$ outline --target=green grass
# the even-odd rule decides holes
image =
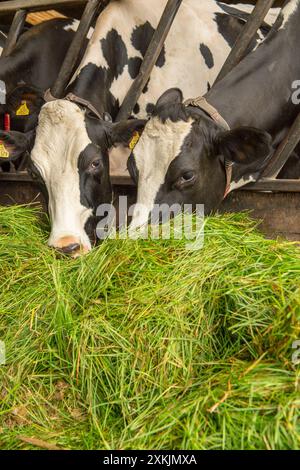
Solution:
[[[300,367],[292,363],[293,341],[300,339],[300,252],[295,244],[265,239],[256,229],[254,223],[244,214],[211,217],[206,220],[204,248],[198,251],[185,251],[185,241],[108,240],[88,255],[77,260],[60,259],[46,246],[47,226],[37,218],[37,210],[24,207],[0,208],[0,339],[6,343],[7,364],[0,367],[0,449],[24,449],[37,448],[23,438],[41,439],[45,444],[73,449],[300,449],[300,411]]]

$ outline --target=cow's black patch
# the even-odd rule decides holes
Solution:
[[[110,202],[111,198],[111,188],[109,178],[109,162],[106,154],[99,149],[101,148],[94,144],[90,144],[79,154],[78,161],[78,169],[80,185],[80,201],[83,206],[94,209],[104,202]],[[90,164],[94,159],[99,159],[99,165],[95,170],[91,170]]]
[[[207,83],[207,91],[210,91],[211,87],[210,83],[208,81]]]
[[[138,74],[142,63],[142,59],[138,57],[133,57],[135,58],[130,58],[128,62],[128,70],[130,75],[132,79],[134,79],[136,78]]]
[[[142,25],[136,27],[133,32],[131,38],[132,45],[141,53],[143,57],[144,57],[149,45],[155,31],[155,30],[148,21]],[[161,67],[165,64],[165,47],[163,47],[161,52],[156,63],[156,66]]]
[[[213,55],[209,47],[202,43],[200,45],[200,51],[204,59],[206,64],[209,69],[212,69],[214,65],[214,60]]]
[[[218,5],[226,14],[244,21],[245,22],[249,21],[250,13],[245,12],[233,6],[227,5],[218,1],[217,2]],[[265,37],[268,34],[270,30],[270,25],[265,22],[263,22],[260,28],[260,30]]]
[[[165,48],[163,45],[163,48],[157,60],[155,65],[158,67],[162,68],[164,65],[166,61],[165,56]]]
[[[155,108],[155,105],[152,103],[148,103],[146,107],[146,111],[148,115],[151,115],[153,112]]]
[[[229,16],[224,13],[215,13],[215,21],[217,25],[219,33],[221,34],[228,44],[231,49],[233,47],[245,24],[245,21],[237,17]],[[259,35],[257,34],[251,42],[247,50],[247,54],[252,51],[256,44],[259,39]]]
[[[95,64],[90,63],[84,66],[74,81],[67,90],[67,93],[72,92],[92,103],[100,113],[108,112],[114,120],[119,109],[119,101],[113,95],[110,90],[110,87],[114,77],[110,70],[105,68],[96,66]]]
[[[244,25],[244,21],[238,18],[232,17],[222,13],[215,13],[215,21],[217,25],[219,33],[221,34],[228,44],[230,48],[232,48],[236,40]]]
[[[110,71],[111,75],[115,78],[122,74],[124,68],[128,62],[128,56],[126,46],[124,42],[121,37],[115,29],[112,29],[107,35],[105,39],[101,39],[101,46],[104,57],[108,64]]]
[[[142,91],[143,94],[146,94],[148,92],[149,86],[150,78],[149,78],[145,86]]]
[[[138,115],[140,111],[140,107],[138,103],[136,103],[136,105],[134,107],[133,111],[135,115]]]

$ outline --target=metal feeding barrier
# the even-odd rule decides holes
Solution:
[[[280,180],[276,179],[280,171],[300,141],[300,113],[291,128],[268,164],[258,182],[249,184],[240,190],[232,192],[225,200],[220,211],[236,211],[253,208],[254,216],[264,220],[264,228],[268,234],[286,233],[292,238],[300,239],[300,180]],[[50,1],[42,0],[13,0],[0,3],[0,15],[15,13],[6,44],[3,51],[3,55],[8,55],[16,43],[24,25],[27,13],[31,11],[39,11],[70,6],[85,6],[79,26],[66,56],[55,84],[51,87],[51,94],[56,98],[63,98],[66,87],[73,73],[77,58],[83,46],[84,40],[93,20],[108,4],[110,0],[54,0]],[[133,82],[119,110],[117,120],[127,119],[131,114],[149,78],[178,11],[183,0],[168,0],[160,21],[147,50],[140,68],[139,74]],[[253,11],[243,29],[215,81],[222,80],[247,54],[249,46],[263,22],[269,10],[276,0],[258,0]],[[14,173],[0,173],[1,193],[5,182],[33,183],[32,179],[23,171]],[[113,174],[112,179],[114,184],[123,185],[122,192],[126,187],[129,192],[134,192],[131,179],[127,176]],[[21,193],[13,187],[12,196],[20,202],[28,202],[34,193],[28,190]],[[5,184],[3,190],[8,190]]]

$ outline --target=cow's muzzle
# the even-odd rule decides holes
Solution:
[[[77,258],[81,255],[86,254],[89,250],[90,252],[90,248],[81,244],[79,239],[78,238],[69,236],[70,237],[65,237],[61,238],[54,243],[53,242],[52,247],[56,249],[57,251],[61,253],[69,256],[73,258]]]

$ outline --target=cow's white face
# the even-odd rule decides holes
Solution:
[[[138,203],[135,207],[132,220],[130,227],[134,229],[147,223],[149,214],[153,208],[160,187],[164,184],[166,175],[169,167],[174,159],[179,155],[183,144],[186,138],[191,132],[193,122],[192,118],[186,121],[181,120],[174,122],[169,119],[163,122],[157,117],[153,117],[147,124],[143,133],[137,145],[134,150],[134,159],[138,175]]]
[[[48,242],[50,246],[61,248],[77,243],[83,251],[87,251],[92,247],[84,226],[92,213],[92,209],[82,204],[80,190],[79,157],[88,145],[92,144],[87,132],[84,113],[76,104],[63,100],[57,100],[45,104],[40,114],[35,143],[31,155],[31,159],[34,165],[39,172],[46,186],[49,199],[49,212],[51,220],[51,233]]]

